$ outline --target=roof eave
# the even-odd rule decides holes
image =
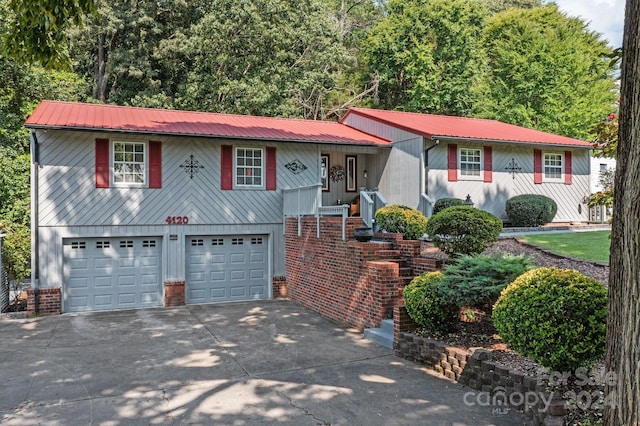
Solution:
[[[443,141],[466,141],[474,143],[487,143],[500,144],[536,146],[541,146],[560,147],[580,149],[593,149],[592,145],[580,145],[556,143],[544,142],[519,141],[515,140],[490,139],[470,138],[440,135],[434,135],[429,138],[433,140],[437,139]]]
[[[202,134],[171,132],[161,132],[145,130],[119,129],[113,129],[90,127],[60,126],[53,126],[33,124],[28,123],[24,126],[30,129],[47,130],[73,131],[94,132],[98,131],[106,133],[119,134],[151,135],[181,137],[205,138],[220,139],[248,140],[263,141],[270,141],[313,144],[332,145],[366,146],[373,147],[391,147],[391,143],[364,142],[348,141],[343,141],[292,139],[249,136],[220,135],[210,134]]]

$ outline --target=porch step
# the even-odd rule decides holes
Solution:
[[[364,338],[368,340],[372,341],[386,348],[393,349],[393,334],[394,324],[393,319],[386,319],[381,322],[381,328],[370,328],[364,330]]]

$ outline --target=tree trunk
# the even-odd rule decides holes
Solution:
[[[106,94],[109,75],[106,70],[106,64],[107,58],[105,50],[106,37],[104,33],[100,32],[98,36],[97,41],[96,57],[94,63],[94,75],[93,94],[93,98],[105,102],[106,100]]]
[[[640,0],[627,0],[624,33],[621,78],[621,93],[617,159],[610,267],[607,335],[606,370],[616,375],[616,384],[607,388],[603,421],[605,426],[640,425],[640,77]]]

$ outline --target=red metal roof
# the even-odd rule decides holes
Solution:
[[[585,141],[530,129],[493,120],[416,113],[393,111],[358,108],[351,108],[341,121],[342,123],[351,114],[356,114],[392,126],[433,139],[442,138],[453,138],[539,144],[570,146],[592,148],[592,144]]]
[[[171,135],[217,137],[287,141],[348,144],[353,145],[389,145],[389,141],[362,132],[339,123],[333,122],[275,118],[239,115],[142,108],[107,105],[50,101],[43,101],[26,121],[26,127],[35,128],[82,130],[103,130],[123,132],[164,134]]]

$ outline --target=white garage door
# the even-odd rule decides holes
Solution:
[[[186,252],[187,264],[186,302],[191,304],[236,301],[258,300],[268,298],[268,260],[267,236],[258,235],[240,236],[207,236],[187,237],[187,248]]]
[[[162,306],[161,257],[161,239],[150,237],[124,237],[122,238],[70,239],[64,241],[64,272],[65,280],[63,288],[63,312],[72,312]]]

